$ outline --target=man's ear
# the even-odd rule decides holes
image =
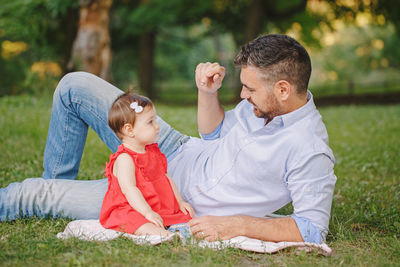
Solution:
[[[293,87],[288,81],[284,80],[279,80],[279,81],[275,83],[275,93],[279,100],[283,101],[287,101],[289,97],[294,91],[293,92],[294,88]]]
[[[128,136],[132,138],[136,137],[135,136],[133,129],[133,128],[132,124],[128,123],[127,123],[122,126],[121,131],[123,135]]]

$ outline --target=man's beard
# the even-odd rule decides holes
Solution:
[[[269,110],[264,110],[260,109],[256,104],[249,99],[248,100],[252,105],[253,103],[253,111],[256,117],[260,118],[264,118],[266,122],[270,121],[275,117],[282,114],[281,109],[281,108],[278,101],[274,95],[269,95],[267,100],[268,104]]]

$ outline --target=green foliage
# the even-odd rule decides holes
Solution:
[[[0,71],[2,78],[0,81],[0,96],[5,95],[16,94],[20,93],[20,89],[19,85],[17,81],[23,81],[25,78],[25,71],[29,66],[25,59],[25,55],[21,55],[16,58],[11,62],[4,59],[0,56]]]
[[[68,220],[62,219],[29,219],[0,223],[0,261],[2,266],[40,265],[45,266],[105,265],[120,266],[126,265],[145,266],[322,266],[397,266],[400,261],[400,208],[398,204],[400,200],[400,169],[398,164],[400,121],[400,104],[391,106],[345,106],[324,108],[320,110],[329,133],[331,146],[336,158],[335,174],[338,178],[334,195],[330,228],[327,243],[335,251],[331,257],[323,257],[314,253],[308,254],[290,250],[271,255],[260,254],[233,249],[226,249],[219,251],[192,246],[184,247],[178,242],[151,247],[134,245],[130,240],[122,238],[108,242],[86,242],[73,239],[63,241],[56,238],[57,233],[64,230]],[[0,163],[0,188],[12,182],[21,181],[28,177],[40,176],[42,169],[42,159],[51,107],[51,97],[38,98],[23,96],[0,97]],[[78,179],[103,179],[103,171],[110,152],[93,131],[89,131],[88,140],[86,145]],[[168,122],[179,130],[190,135],[197,135],[195,115],[196,107],[168,106],[156,104],[158,113]]]
[[[384,93],[390,91],[397,91],[400,89],[399,84],[400,39],[392,24],[378,25],[371,24],[360,27],[343,24],[342,28],[332,34],[332,43],[324,46],[322,50],[316,51],[312,51],[311,56],[313,64],[313,74],[311,78],[311,90],[319,95],[328,95],[378,93]]]
[[[56,39],[60,36],[56,33],[66,26],[61,25],[64,21],[69,9],[77,9],[78,5],[77,1],[59,0],[13,0],[15,1],[0,0],[0,27],[4,32],[2,40],[23,41],[28,43],[32,52],[32,57],[36,58],[49,57],[54,57],[58,46],[63,46],[62,39]]]
[[[325,69],[334,70],[339,74],[339,79],[347,80],[355,78],[361,74],[368,73],[375,69],[381,69],[392,65],[396,65],[400,58],[400,39],[391,26],[386,24],[386,27],[378,26],[370,26],[362,28],[349,27],[341,31],[338,40],[335,44],[324,49],[324,53],[328,58],[325,62]],[[387,65],[380,63],[384,58],[386,63]],[[390,63],[388,60],[385,56],[390,56]],[[389,44],[389,47],[385,47],[385,44]]]
[[[400,11],[398,8],[394,8],[397,6],[398,2],[395,0],[380,0],[379,2],[378,0],[375,10],[375,12],[380,12],[385,15],[385,17],[389,19],[396,27],[397,32],[400,33]]]
[[[165,28],[178,26],[190,26],[195,23],[198,23],[210,7],[210,0],[204,1],[176,0],[165,1],[161,0],[152,0],[141,4],[136,1],[118,2],[114,2],[112,9],[112,29],[117,31],[122,39],[131,36],[136,36],[141,33],[148,32],[157,31],[161,28]]]
[[[155,0],[149,1],[123,0],[113,2],[110,14],[111,18],[111,42],[113,54],[112,74],[114,83],[123,88],[138,84],[136,76],[139,68],[138,58],[141,52],[138,48],[139,34],[150,31],[156,33],[155,68],[154,79],[159,94],[165,94],[165,88],[184,83],[191,91],[192,85],[194,68],[199,61],[218,61],[228,68],[228,74],[234,73],[231,61],[239,46],[243,44],[249,30],[259,29],[256,34],[275,32],[287,33],[299,39],[309,47],[325,49],[326,45],[320,43],[333,27],[337,20],[344,21],[350,25],[343,41],[357,35],[356,42],[340,42],[323,51],[325,61],[320,63],[327,71],[335,71],[340,79],[348,79],[353,73],[357,77],[364,77],[370,74],[371,62],[380,62],[384,58],[388,60],[390,67],[399,69],[400,49],[398,33],[400,16],[394,0],[364,1],[309,1],[305,0],[285,1],[213,0],[198,1],[182,0]],[[53,89],[48,87],[54,81],[36,79],[30,68],[35,61],[56,61],[64,73],[76,33],[79,10],[79,1],[59,0],[0,0],[0,45],[5,41],[27,43],[28,49],[7,58],[0,56],[0,75],[6,79],[0,79],[0,95],[25,93],[48,92]],[[367,12],[375,21],[383,14],[384,25],[363,29],[357,26],[355,21],[360,12]],[[370,46],[372,40],[379,38],[386,44],[382,50],[370,52],[368,56],[358,57],[353,51],[362,46]],[[255,11],[251,8],[253,3],[258,3],[257,10],[261,10],[261,15],[255,26],[248,23],[255,15]],[[33,89],[29,86],[33,80],[40,85]],[[223,40],[222,46],[218,47],[216,35]],[[336,62],[346,60],[345,66]],[[313,9],[312,3],[321,5]],[[223,58],[220,54],[229,54]],[[234,83],[234,76],[229,86]]]
[[[0,80],[0,95],[11,94],[15,94],[23,92],[33,92],[36,90],[30,90],[28,84],[32,78],[32,74],[30,68],[34,62],[41,61],[58,61],[63,69],[68,59],[74,35],[76,22],[78,2],[65,0],[16,0],[12,1],[0,0],[0,45],[2,45],[2,51],[4,51],[4,42],[21,42],[27,45],[27,49],[19,52],[7,57],[0,55],[0,72],[2,77],[8,77]],[[41,86],[46,86],[47,80]]]
[[[158,0],[153,0],[139,6],[135,9],[131,11],[128,17],[128,24],[136,26],[134,27],[129,27],[125,30],[132,34],[138,34],[138,33],[155,31],[161,27],[167,27],[182,24],[190,25],[191,23],[198,22],[199,19],[209,7],[209,1],[172,0],[168,1]]]

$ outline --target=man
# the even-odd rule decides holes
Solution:
[[[175,181],[184,199],[193,206],[198,217],[188,223],[195,236],[210,241],[235,237],[240,235],[270,241],[290,241],[323,242],[327,234],[333,192],[336,178],[333,172],[334,158],[328,143],[328,136],[320,115],[307,88],[311,70],[311,63],[307,52],[296,40],[284,35],[265,35],[257,38],[242,48],[235,60],[235,64],[241,67],[242,101],[232,110],[225,113],[217,98],[226,70],[217,63],[200,63],[196,69],[196,82],[198,89],[198,126],[202,139],[183,136],[160,119],[160,137],[158,142],[169,163],[168,171]],[[21,183],[14,183],[0,191],[0,220],[14,219],[18,216],[66,216],[81,219],[97,218],[107,186],[106,180],[90,181],[73,181],[77,174],[89,124],[111,150],[115,151],[120,141],[107,126],[107,112],[112,102],[122,91],[88,73],[72,73],[61,80],[54,94],[52,114],[45,153],[43,178],[28,179]],[[282,218],[264,218],[292,201],[295,214]]]

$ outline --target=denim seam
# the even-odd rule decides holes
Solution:
[[[50,179],[55,179],[55,177],[57,173],[58,168],[64,153],[64,149],[61,149],[61,153],[56,162],[53,171],[52,171]],[[68,125],[68,109],[67,109],[63,99],[63,97],[60,92],[56,89],[57,95],[59,99],[60,105],[62,105],[64,109],[65,111],[66,109],[66,121],[65,125]],[[53,105],[54,105],[56,97],[56,94],[54,94],[53,99]],[[65,137],[62,148],[65,148],[65,142],[66,138]],[[65,128],[64,131],[65,134],[67,132]],[[63,137],[65,136],[64,134]]]
[[[52,179],[56,179],[55,178],[58,172],[59,167],[63,157],[68,137],[68,124],[70,112],[69,111],[69,107],[71,106],[72,102],[72,97],[70,96],[71,90],[73,88],[68,87],[70,88],[66,91],[69,93],[63,95],[62,96],[60,91],[59,96],[60,102],[61,102],[66,114],[64,132],[63,138],[64,136],[63,145],[61,151],[61,153],[56,164],[56,166],[53,171],[52,174]],[[66,97],[70,99],[69,103],[67,104],[65,103],[64,98],[65,97]]]
[[[68,139],[68,125],[69,117],[71,112],[69,112],[69,108],[71,108],[72,104],[75,103],[80,105],[81,103],[72,97],[68,96],[69,99],[70,97],[70,100],[68,104],[65,103],[63,97],[65,97],[65,95],[61,96],[61,94],[59,97],[62,104],[64,108],[66,114],[64,131],[63,140],[63,144],[60,155],[56,163],[56,167],[54,169],[52,173],[52,179],[55,179],[58,172],[59,167],[63,157],[66,145],[66,143]],[[68,90],[68,95],[70,94],[70,90]]]
[[[56,163],[56,167],[54,169],[52,173],[52,177],[50,178],[55,179],[56,177],[56,175],[58,172],[59,167],[63,157],[66,145],[66,141],[68,136],[68,128],[69,112],[67,108],[65,108],[66,114],[65,125],[64,129],[64,133],[63,138],[64,136],[63,145],[61,151],[61,153]]]

